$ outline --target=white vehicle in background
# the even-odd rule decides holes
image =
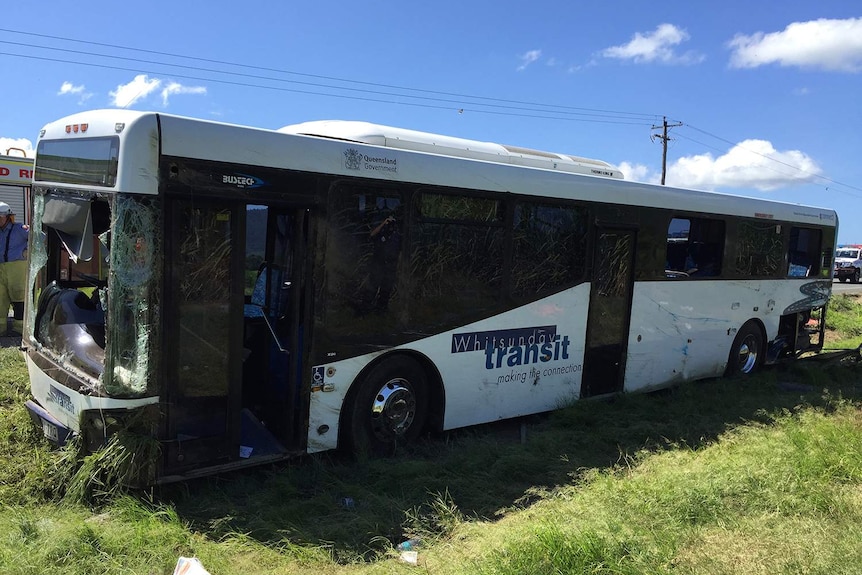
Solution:
[[[834,277],[838,279],[842,282],[846,282],[848,279],[853,283],[859,283],[860,279],[860,270],[862,270],[862,245],[846,245],[839,247],[836,251]]]

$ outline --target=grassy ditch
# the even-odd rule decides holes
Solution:
[[[429,438],[410,452],[394,459],[351,461],[332,454],[145,491],[108,492],[97,498],[66,495],[70,474],[61,454],[51,452],[30,423],[22,404],[27,397],[26,374],[17,351],[0,349],[0,458],[0,573],[170,573],[179,555],[197,556],[213,575],[296,573],[410,573],[417,568],[400,560],[397,543],[416,538],[419,568],[431,573],[857,573],[862,556],[862,362],[804,362],[771,368],[754,378],[697,382],[659,393],[618,397],[611,401],[585,401],[546,416],[474,428]],[[839,296],[828,313],[830,347],[858,347],[862,308],[859,298]]]

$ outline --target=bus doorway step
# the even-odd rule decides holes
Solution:
[[[287,451],[272,434],[255,416],[249,409],[246,408],[241,411],[241,436],[240,457],[245,458],[268,455],[278,455],[285,454]]]

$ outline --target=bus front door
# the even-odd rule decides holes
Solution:
[[[241,212],[235,202],[178,199],[171,202],[166,214],[165,253],[166,258],[165,299],[163,306],[165,344],[163,348],[167,379],[164,394],[165,421],[163,459],[165,475],[181,474],[198,468],[227,463],[237,458],[239,439],[239,414],[241,363],[234,350],[240,347],[242,294],[240,259],[235,243],[241,224]]]
[[[581,392],[581,398],[622,391],[632,299],[635,235],[634,230],[599,228],[593,258],[593,268],[586,337],[586,344]]]
[[[306,208],[247,205],[228,200],[173,200],[166,225],[166,249],[167,265],[165,313],[165,361],[168,379],[165,392],[164,475],[193,473],[195,469],[240,466],[253,459],[258,462],[279,458],[298,450],[304,440],[302,433],[304,401],[300,392],[304,297],[307,225],[310,211]]]

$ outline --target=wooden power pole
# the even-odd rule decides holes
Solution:
[[[652,126],[652,129],[662,129],[662,135],[652,134],[650,138],[657,138],[661,140],[663,148],[662,161],[662,166],[661,185],[665,185],[666,171],[667,148],[667,144],[669,140],[668,133],[668,128],[677,127],[684,125],[680,122],[673,124],[668,124],[666,117],[663,117],[663,122],[661,126]]]

